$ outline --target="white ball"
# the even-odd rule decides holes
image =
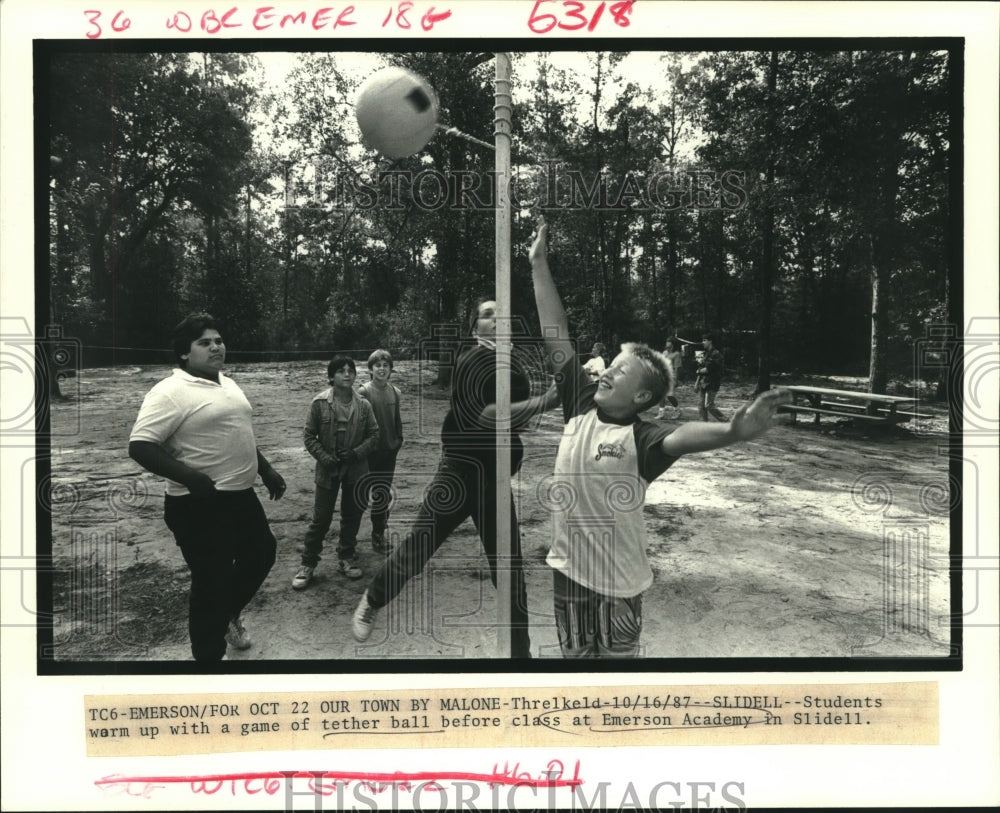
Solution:
[[[391,67],[379,71],[367,79],[359,89],[355,104],[356,118],[366,145],[389,158],[399,158],[415,154],[427,144],[435,132],[438,114],[438,101],[431,86],[419,75],[399,67]]]

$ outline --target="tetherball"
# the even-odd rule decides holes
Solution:
[[[364,143],[388,158],[400,158],[412,155],[421,150],[431,139],[437,126],[438,106],[436,95],[426,80],[411,71],[398,67],[390,67],[379,71],[367,79],[358,90],[355,106],[356,115]]]

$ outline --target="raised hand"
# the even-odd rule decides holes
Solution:
[[[547,259],[547,226],[543,216],[539,216],[538,222],[538,226],[534,240],[529,251],[529,259],[533,264],[538,261],[543,261]]]
[[[730,422],[730,427],[734,440],[750,440],[761,435],[771,427],[774,415],[778,406],[790,403],[792,399],[790,393],[786,390],[779,388],[763,392],[752,403],[742,405],[733,416]]]

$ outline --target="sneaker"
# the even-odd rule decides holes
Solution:
[[[302,565],[298,570],[292,581],[292,587],[296,590],[302,590],[306,588],[310,582],[315,569],[315,567]]]
[[[380,553],[387,554],[389,553],[389,547],[384,532],[379,532],[373,531],[371,539],[372,546],[375,551]]]
[[[363,577],[363,570],[357,566],[354,559],[343,559],[339,561],[339,571],[344,575],[351,579],[357,579]]]
[[[249,649],[252,645],[252,641],[248,633],[239,616],[230,621],[225,637],[228,644],[236,649],[241,650]]]
[[[352,617],[352,634],[356,641],[363,642],[367,640],[371,633],[377,610],[369,604],[367,591],[365,591]]]

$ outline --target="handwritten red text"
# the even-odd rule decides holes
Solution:
[[[610,5],[606,2],[589,3],[578,0],[536,0],[528,19],[528,27],[535,34],[545,34],[557,28],[568,31],[576,31],[585,30],[592,33],[604,21],[610,21],[620,27],[628,27],[635,0],[621,0]]]

